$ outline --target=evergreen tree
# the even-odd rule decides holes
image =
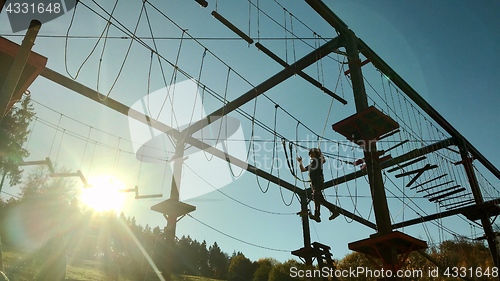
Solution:
[[[223,253],[220,248],[216,242],[214,242],[214,243],[209,249],[209,266],[213,274],[213,278],[220,279],[225,279],[227,275],[227,273],[229,261],[227,254]]]
[[[22,159],[29,155],[28,151],[22,147],[27,140],[29,133],[28,127],[35,114],[33,108],[31,101],[30,96],[25,96],[21,101],[20,106],[12,108],[3,118],[0,124],[0,171],[1,175],[0,186],[0,192],[7,177],[11,186],[20,183],[22,170],[19,168],[18,164],[24,160]]]
[[[205,240],[203,240],[203,241],[199,246],[197,256],[197,263],[200,275],[206,277],[211,277],[211,272],[209,266],[208,257],[209,259],[209,253],[207,248],[207,244]]]

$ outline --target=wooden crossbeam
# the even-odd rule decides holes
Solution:
[[[417,158],[410,161],[397,166],[397,167],[389,169],[387,172],[393,172],[395,171],[403,168],[416,163],[426,159],[427,158],[426,156],[422,156],[422,157]]]
[[[46,160],[39,160],[37,161],[25,161],[18,164],[19,166],[23,166],[40,165],[44,165],[46,164]]]
[[[360,66],[361,67],[371,62],[369,61],[371,60],[367,59],[365,60],[359,64]],[[345,71],[344,70],[344,75],[346,75],[346,76],[350,74],[351,70],[349,69]]]
[[[460,198],[465,196],[466,195],[468,194],[466,193],[462,193],[464,194],[461,194],[457,196],[449,197],[438,200],[437,201],[436,203],[440,203],[446,201]],[[450,203],[450,205],[452,204],[454,203]],[[447,205],[442,205],[445,206]]]
[[[312,77],[301,70],[299,69],[293,69],[295,70],[297,75],[298,75],[327,94],[340,102],[345,105],[347,104],[347,101],[330,90],[322,85],[321,83]],[[258,49],[281,65],[286,68],[290,68],[290,65],[260,43],[258,42],[254,44]]]
[[[417,218],[412,219],[391,225],[393,229],[410,226],[433,220],[440,219],[452,216],[459,214],[464,214],[471,211],[475,210],[476,208],[491,204],[500,204],[500,197],[495,199],[491,200],[479,205],[466,206],[460,208],[442,212],[437,213],[425,216],[420,216]]]
[[[201,7],[206,8],[208,6],[208,2],[204,0],[195,0]]]
[[[20,166],[24,166],[41,165],[47,165],[51,174],[55,173],[53,166],[49,157],[45,157],[47,158],[45,160],[29,161],[24,161],[18,164]]]
[[[429,199],[430,202],[433,202],[439,199],[455,194],[466,190],[466,189],[462,187],[462,188],[457,189],[441,195],[436,197],[432,198]]]
[[[401,142],[390,148],[389,149],[380,151],[381,154],[384,154],[391,150],[392,150],[400,146],[404,145],[404,144],[409,142],[409,140],[405,140]]]
[[[483,236],[475,238],[474,240],[478,241],[485,240],[488,238],[486,237],[488,236],[484,235]],[[495,237],[496,237],[500,236],[500,232],[496,232],[494,233]]]
[[[224,25],[235,33],[243,39],[249,43],[247,44],[253,44],[253,39],[251,38],[237,27],[230,22],[221,15],[216,11],[212,11],[212,16],[222,23]]]
[[[458,187],[460,187],[460,185],[457,185],[444,189],[431,193],[424,195],[424,197],[431,197],[440,193],[446,192],[454,189]]]
[[[469,200],[463,201],[456,204],[456,205],[445,208],[449,210],[450,209],[458,208],[472,203],[476,200],[475,199],[471,199]]]
[[[423,189],[422,189],[416,192],[418,193],[433,189],[438,187],[441,186],[448,184],[453,182],[453,180],[443,183],[433,186]]]
[[[136,194],[135,199],[144,199],[159,198],[163,197],[163,195],[161,194],[154,194],[152,195],[137,195]]]
[[[405,172],[394,176],[397,178],[414,174],[416,174],[432,169],[439,167],[436,165],[425,164],[427,165],[422,168],[406,172]]]
[[[78,171],[74,173],[68,172],[70,173],[53,173],[49,176],[52,177],[79,177],[83,183],[85,188],[92,186],[90,185],[89,185],[81,170],[76,170]]]
[[[163,197],[163,194],[159,194],[145,195],[139,195],[139,191],[138,186],[134,186],[136,187],[132,190],[135,192],[135,199],[144,199],[159,198]]]
[[[79,177],[79,174],[75,172],[76,173],[56,173],[49,175],[52,177]]]
[[[459,204],[466,201],[470,201],[472,199],[468,199],[468,200],[458,202],[454,202],[446,204],[442,204],[441,206],[446,208],[451,206]],[[456,199],[463,197],[467,194],[465,193],[462,194],[458,196],[455,196],[450,198],[446,198],[447,200]]]
[[[145,195],[139,195],[138,192],[138,188],[136,185],[134,188],[124,189],[119,190],[119,192],[134,192],[135,194],[135,199],[144,199],[159,198],[163,197],[163,194],[159,194]]]
[[[397,130],[393,130],[393,131],[383,135],[377,138],[377,140],[381,140],[388,137],[400,132],[400,129],[395,129]]]
[[[414,186],[409,189],[414,189],[416,188],[424,185],[431,182],[444,177],[448,175],[449,174],[444,174],[442,175],[441,175],[435,178],[429,180],[425,182],[415,186]]]
[[[427,169],[423,169],[416,174],[406,185],[406,187],[410,187],[425,171],[431,169],[432,166],[429,164],[428,164],[423,168],[427,167]],[[435,165],[436,167],[438,166],[436,165]]]

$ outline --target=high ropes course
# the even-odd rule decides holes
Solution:
[[[364,254],[377,265],[387,270],[399,270],[411,252],[425,250],[429,243],[405,233],[405,227],[430,223],[453,235],[453,230],[440,224],[442,219],[455,216],[483,232],[476,239],[486,241],[496,267],[500,266],[499,251],[493,225],[500,212],[500,192],[491,179],[500,180],[500,171],[361,39],[331,10],[320,0],[305,1],[332,29],[337,37],[325,39],[276,0],[274,5],[284,13],[280,20],[270,16],[258,1],[249,1],[248,32],[244,31],[240,22],[234,23],[217,1],[191,1],[207,10],[219,26],[237,37],[230,40],[244,41],[247,48],[257,48],[260,56],[276,65],[280,70],[258,84],[251,83],[247,73],[229,64],[200,38],[195,37],[149,0],[142,2],[139,19],[134,28],[129,28],[114,16],[116,3],[112,10],[106,9],[94,1],[79,1],[75,7],[65,40],[65,59],[66,75],[46,67],[47,58],[30,51],[41,23],[33,22],[20,46],[1,37],[1,60],[10,64],[10,69],[3,68],[0,77],[2,109],[10,110],[38,75],[126,116],[158,134],[134,152],[123,148],[123,142],[135,142],[115,135],[118,145],[107,145],[92,139],[91,135],[99,129],[55,111],[60,116],[58,124],[37,117],[33,126],[46,126],[52,128],[63,143],[63,136],[77,138],[85,143],[82,159],[86,159],[91,147],[103,147],[114,153],[114,170],[122,157],[133,154],[140,162],[137,172],[137,185],[121,191],[135,193],[135,199],[163,198],[163,186],[171,182],[169,198],[151,206],[151,210],[162,214],[166,220],[167,250],[175,241],[177,224],[182,217],[188,216],[227,236],[248,244],[272,250],[280,250],[253,244],[231,236],[200,221],[190,214],[197,208],[182,201],[183,173],[188,171],[200,178],[209,191],[216,191],[246,207],[265,213],[277,215],[296,215],[302,226],[303,247],[290,252],[311,266],[315,259],[319,266],[333,266],[331,247],[312,240],[310,219],[312,195],[309,179],[301,174],[296,158],[312,148],[320,148],[325,156],[323,193],[331,204],[331,219],[339,216],[367,227],[374,235],[348,244],[349,249]],[[201,170],[192,167],[189,161],[194,149],[201,150],[208,163],[213,159],[226,162],[233,177],[237,178],[245,171],[254,175],[261,192],[266,193],[271,186],[279,188],[283,205],[294,207],[291,203],[296,199],[301,208],[285,213],[257,208],[220,191],[207,180]],[[157,78],[166,90],[156,98],[152,95],[143,101],[143,108],[128,105],[112,98],[113,88],[118,85],[133,43],[141,47],[147,68],[147,92],[151,93],[153,80]],[[278,100],[269,93],[294,76],[300,77],[314,91],[330,99],[323,122],[300,119],[285,99]],[[82,9],[97,16],[106,23],[95,45],[76,71],[69,68],[71,30]],[[105,61],[106,44],[113,40],[127,40],[126,53],[110,86],[105,90],[100,77]],[[194,100],[185,121],[174,109],[175,82],[189,80],[200,97]],[[143,194],[140,179],[144,169],[142,162],[162,162],[161,191]],[[18,165],[43,165],[48,167],[52,177],[78,177],[85,187],[89,186],[81,167],[75,172],[57,173],[51,160],[60,155],[52,153],[56,137],[54,136],[48,156],[43,160],[24,161]],[[76,81],[89,58],[100,55],[95,89]],[[152,16],[160,17],[181,36],[162,38],[153,34]],[[285,35],[284,46],[275,43],[260,26],[266,19]],[[250,138],[230,140],[236,131],[235,118],[250,131]],[[263,155],[257,149],[264,141],[271,144],[271,149],[263,156],[270,157],[271,165],[261,165]],[[82,133],[60,124],[62,119],[81,123],[88,133]],[[172,270],[173,253],[169,253],[163,277],[169,281]],[[244,145],[245,154],[233,155],[230,147],[238,141]],[[141,18],[147,25],[148,36],[138,36],[137,31]],[[364,196],[371,199],[369,210],[361,210],[358,200]],[[333,109],[335,105],[347,105],[350,111],[339,114]],[[168,55],[159,50],[166,44],[175,51]],[[187,48],[190,52],[191,64],[182,63]],[[170,147],[156,146],[154,139],[170,143]],[[115,28],[121,35],[109,35],[111,27]],[[166,176],[168,167],[172,167],[172,176]],[[390,197],[401,204],[387,203]],[[347,191],[349,195],[342,197],[338,192]],[[236,96],[237,89],[248,89]],[[269,136],[260,140],[259,135]],[[169,114],[169,122],[163,120]],[[100,41],[103,49],[97,48]]]

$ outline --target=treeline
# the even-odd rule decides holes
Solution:
[[[37,170],[27,176],[20,188],[19,197],[0,202],[0,233],[5,247],[17,249],[32,254],[18,264],[10,264],[20,266],[35,276],[45,276],[36,280],[63,280],[67,264],[87,264],[92,260],[109,276],[109,280],[119,280],[119,275],[132,280],[158,280],[157,273],[165,272],[167,260],[166,228],[143,226],[139,225],[133,217],[127,217],[123,214],[94,212],[79,204],[77,188],[69,181],[50,177],[42,170]],[[173,273],[179,275],[192,275],[231,281],[272,281],[297,280],[292,276],[291,268],[303,269],[303,265],[294,259],[282,263],[269,258],[251,262],[242,252],[225,253],[216,242],[210,245],[203,241],[199,242],[188,236],[183,236],[176,240],[173,250]],[[489,251],[482,242],[460,239],[452,241],[446,241],[427,250],[426,254],[433,260],[446,268],[480,268],[482,273],[489,269],[489,274],[493,274],[494,265]],[[374,270],[378,268],[361,254],[352,253],[334,262],[337,270],[347,270],[360,267]],[[417,280],[440,280],[428,275],[428,270],[438,267],[419,253],[414,252],[409,257],[404,269],[423,270],[423,276]],[[368,276],[342,277],[337,280],[377,280]],[[472,276],[471,280],[487,280],[493,277],[484,275],[479,278]],[[17,272],[9,272],[7,267],[7,273],[14,277]],[[447,280],[440,271],[441,280]],[[24,280],[20,278],[10,278],[14,280]]]
[[[36,280],[62,280],[54,277],[58,269],[63,270],[67,264],[84,264],[89,261],[95,261],[108,276],[110,280],[119,280],[119,276],[125,277],[131,280],[157,280],[157,270],[164,273],[167,256],[165,228],[138,225],[134,218],[108,213],[94,213],[70,204],[61,205],[53,198],[46,197],[48,193],[44,191],[38,199],[13,199],[0,203],[0,212],[3,226],[1,232],[6,246],[19,248],[34,245],[32,262],[23,261],[23,265],[30,265],[34,276],[41,273],[50,278]],[[183,236],[176,240],[173,251],[173,275],[191,275],[231,281],[275,281],[298,280],[292,274],[300,269],[305,269],[303,264],[292,259],[282,263],[270,258],[251,261],[242,252],[225,253],[216,242],[210,245],[203,241],[199,242],[188,236]],[[433,260],[448,269],[451,275],[455,267],[475,270],[470,280],[493,280],[494,266],[488,249],[481,242],[464,239],[458,239],[451,241],[446,241],[424,252]],[[438,266],[419,253],[413,252],[402,269],[414,272],[421,271],[422,276],[413,280],[456,280],[450,275],[447,279],[443,268],[439,268],[439,278],[428,275],[429,270]],[[375,270],[380,269],[362,254],[353,253],[333,262],[337,270],[352,270],[360,267]],[[24,209],[27,204],[36,210],[36,220],[19,225],[13,230],[7,229],[13,222],[4,215],[16,213],[22,221],[35,214]],[[354,276],[344,276],[336,280],[377,280],[377,278],[361,274]],[[489,275],[476,276],[477,269]],[[44,268],[50,268],[48,274]],[[292,272],[292,268],[298,269]]]
[[[133,280],[158,280],[157,274],[165,271],[169,252],[167,246],[165,233],[166,228],[143,226],[139,225],[133,217],[126,217],[124,212],[117,216],[114,212],[97,213],[83,207],[71,196],[72,192],[69,183],[51,178],[43,178],[43,171],[30,175],[22,187],[18,198],[12,198],[6,201],[0,201],[0,232],[4,248],[24,253],[24,259],[12,264],[7,264],[6,273],[12,280],[64,280],[67,265],[99,264],[99,269],[107,273],[109,280],[119,280],[120,276]],[[230,255],[222,250],[216,242],[210,245],[204,241],[200,242],[188,236],[182,236],[174,243],[172,273],[176,275],[191,275],[223,280],[268,280],[272,270],[276,270],[275,276],[287,275],[284,269],[278,267],[280,263],[273,259],[263,259],[252,263],[242,252],[234,252]]]
[[[89,261],[95,261],[108,273],[111,279],[120,275],[129,277],[133,280],[157,280],[156,274],[165,270],[167,251],[164,228],[139,225],[134,218],[126,217],[123,213],[118,216],[113,211],[105,213],[93,211],[78,203],[78,191],[70,181],[49,177],[46,171],[40,169],[28,175],[20,188],[19,197],[0,202],[0,233],[4,248],[26,253],[26,259],[15,264],[8,264],[7,270],[22,267],[34,276],[42,274],[51,276],[40,280],[62,280],[67,264],[83,264]],[[216,242],[211,245],[184,236],[174,242],[173,273],[202,276],[219,279],[226,279],[231,256],[223,252]],[[45,268],[50,268],[48,273]]]

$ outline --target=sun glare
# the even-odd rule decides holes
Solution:
[[[97,177],[91,178],[89,180],[90,187],[84,189],[81,195],[81,199],[83,203],[97,211],[101,212],[114,210],[115,211],[119,211],[123,207],[126,198],[126,194],[119,191],[125,188],[124,184],[117,179],[113,177],[109,176],[101,176]]]

